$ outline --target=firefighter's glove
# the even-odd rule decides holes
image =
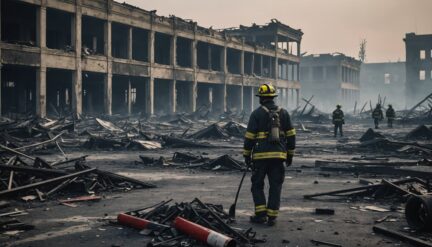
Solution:
[[[287,167],[292,165],[293,159],[293,155],[287,155],[286,164]]]

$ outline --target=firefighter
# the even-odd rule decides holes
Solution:
[[[339,104],[335,107],[337,107],[337,109],[333,111],[332,118],[332,122],[334,125],[334,134],[335,138],[337,135],[337,131],[339,128],[340,135],[342,138],[343,134],[343,127],[342,129],[343,124],[345,124],[344,118],[344,114],[342,110],[341,109],[341,105]]]
[[[250,217],[250,222],[265,224],[273,226],[276,222],[280,205],[281,190],[285,175],[285,170],[284,161],[288,167],[292,163],[295,147],[295,138],[296,132],[291,123],[290,117],[287,111],[277,106],[273,100],[277,96],[275,88],[269,84],[264,84],[259,87],[257,95],[259,97],[260,107],[253,111],[250,117],[245,137],[243,154],[246,162],[253,170],[251,179],[252,183],[251,190],[255,207],[255,215]],[[264,179],[268,175],[269,187],[268,203],[266,199],[264,192]]]
[[[372,115],[373,120],[374,118],[375,129],[379,129],[379,122],[383,120],[383,112],[381,108],[381,105],[379,104],[377,104],[375,109],[373,110]]]
[[[386,116],[388,120],[388,126],[389,128],[393,128],[393,122],[396,116],[395,113],[395,111],[391,104],[390,105],[389,103],[388,108],[386,112]]]

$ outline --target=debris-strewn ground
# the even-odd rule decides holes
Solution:
[[[15,219],[24,224],[34,226],[15,230],[8,230],[3,227],[0,242],[7,246],[145,246],[153,237],[142,234],[137,230],[113,223],[119,213],[131,211],[171,199],[175,202],[191,202],[195,197],[206,203],[223,205],[226,211],[233,202],[243,167],[241,154],[243,125],[227,120],[216,125],[211,122],[199,120],[193,122],[186,118],[179,118],[172,121],[158,124],[128,120],[91,120],[91,125],[80,122],[75,123],[74,131],[64,132],[58,140],[61,152],[54,141],[42,147],[19,150],[32,157],[38,157],[50,165],[65,159],[63,152],[69,160],[86,155],[85,165],[99,170],[108,171],[154,185],[157,188],[137,189],[123,184],[103,190],[91,190],[87,193],[72,194],[65,191],[42,202],[34,190],[11,198],[0,198],[11,205],[0,208],[0,214],[15,211],[23,211],[7,216],[0,216],[0,226],[6,226],[7,221]],[[298,126],[297,136],[298,144],[294,165],[287,168],[282,197],[281,210],[277,225],[273,228],[250,224],[248,220],[253,211],[249,174],[243,185],[237,207],[236,222],[232,226],[247,229],[251,227],[257,232],[257,238],[264,238],[267,242],[256,246],[313,246],[311,240],[327,242],[347,246],[410,246],[397,240],[373,233],[372,226],[378,225],[431,242],[431,235],[412,232],[405,219],[404,204],[406,197],[403,192],[378,194],[360,194],[356,196],[321,196],[305,200],[304,195],[365,186],[371,183],[381,184],[383,180],[394,181],[411,177],[419,177],[423,182],[431,177],[431,144],[428,138],[430,127],[419,128],[416,134],[410,133],[418,124],[401,125],[395,124],[395,129],[388,129],[384,126],[378,130],[380,135],[371,132],[360,142],[359,140],[372,125],[372,121],[365,121],[361,124],[353,124],[348,121],[345,126],[345,137],[334,138],[330,123],[314,124],[306,122]],[[3,132],[4,139],[1,144],[13,149],[25,146],[26,140],[53,140],[55,136],[65,130],[69,123],[64,122],[56,129],[49,131],[48,120],[43,127],[31,127],[33,134],[24,133],[21,139],[9,137],[14,134]],[[96,200],[63,203],[59,201],[86,195],[101,197]],[[428,193],[425,186],[413,188],[403,187],[411,192]],[[335,210],[333,215],[314,213],[317,208]],[[9,152],[2,152],[3,164],[16,154]],[[7,186],[9,171],[2,170],[3,186]],[[31,166],[30,160],[17,154]],[[50,133],[51,137],[44,137],[45,133]],[[43,194],[50,190],[41,189]]]

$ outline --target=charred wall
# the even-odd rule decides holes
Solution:
[[[93,0],[71,1],[52,0],[47,1],[1,0],[1,31],[0,58],[3,65],[0,78],[1,92],[1,114],[35,114],[39,116],[73,114],[77,116],[83,114],[171,114],[177,111],[194,112],[199,105],[208,104],[216,113],[231,109],[251,111],[256,103],[251,94],[264,80],[283,90],[300,91],[299,76],[287,76],[298,74],[299,57],[292,51],[294,42],[298,53],[303,33],[281,23],[273,23],[262,26],[259,33],[252,27],[239,36],[230,30],[214,31],[174,16],[168,17],[158,16],[151,12],[112,1]],[[12,95],[25,95],[26,101],[18,102],[8,99]],[[281,100],[285,107],[291,102],[298,104],[298,99],[290,101]],[[20,70],[26,73],[27,78],[22,78]],[[253,40],[251,34],[259,38]]]

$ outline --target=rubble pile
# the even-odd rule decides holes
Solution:
[[[431,106],[432,98],[432,93],[431,93],[412,107],[411,109],[402,113],[403,117],[401,121],[405,123],[421,123],[419,122],[429,123],[432,118],[432,104]]]
[[[406,136],[407,139],[412,139],[419,140],[417,139],[424,140],[432,140],[432,131],[431,127],[428,127],[424,125],[420,125],[408,133]]]
[[[353,188],[320,193],[312,194],[308,195],[304,195],[304,199],[310,199],[323,196],[350,197],[351,199],[372,198],[376,200],[382,200],[388,202],[389,199],[394,199],[399,200],[406,201],[408,195],[426,195],[430,190],[429,184],[425,181],[421,179],[417,178],[402,179],[404,180],[391,181],[383,179],[381,183],[364,186]]]
[[[39,158],[35,158],[32,165],[17,156],[12,156],[6,163],[0,164],[1,171],[0,178],[0,198],[12,198],[32,196],[33,199],[39,198],[41,201],[54,198],[59,195],[92,195],[106,191],[127,191],[132,189],[149,188],[155,188],[156,186],[150,183],[144,182],[110,172],[90,167],[85,162],[85,156],[70,161],[54,163],[51,164]],[[65,165],[69,165],[74,164],[72,169],[63,167]]]
[[[321,111],[313,104],[311,102],[314,96],[312,96],[309,100],[302,98],[302,99],[305,103],[305,105],[301,108],[302,107],[297,107],[291,114],[292,119],[295,121],[309,122],[318,123],[326,123],[330,122],[329,115]]]
[[[196,140],[204,139],[217,140],[225,140],[233,138],[243,138],[246,128],[244,124],[233,121],[215,123],[196,131],[194,134],[186,135],[193,127],[197,122],[190,119],[182,115],[173,120],[166,122],[157,121],[157,119],[149,119],[145,120],[116,117],[110,117],[110,120],[92,117],[84,117],[80,120],[63,118],[58,120],[32,118],[24,121],[14,121],[3,117],[0,122],[0,135],[2,139],[0,143],[12,148],[18,148],[22,151],[34,152],[34,151],[59,149],[63,153],[63,148],[78,148],[93,149],[116,150],[154,150],[166,147],[171,148],[193,147],[204,148],[213,147],[208,143],[204,143]]]
[[[172,200],[164,201],[158,204],[118,215],[118,223],[141,230],[143,234],[154,237],[147,246],[194,246],[208,242],[207,243],[212,246],[236,246],[236,244],[251,245],[266,241],[263,239],[258,239],[252,228],[245,230],[230,226],[234,221],[224,210],[222,205],[204,203],[196,197],[193,201],[189,202],[172,203]],[[196,229],[197,225],[199,230],[202,226],[208,231],[218,236],[219,241],[209,240],[200,236]],[[193,228],[194,233],[188,233],[187,227]],[[179,224],[178,220],[187,225]]]
[[[219,157],[214,159],[210,159],[202,156],[198,156],[188,153],[175,152],[172,158],[168,160],[163,157],[157,159],[141,155],[139,157],[141,161],[136,161],[135,164],[142,164],[148,166],[171,167],[187,169],[195,169],[199,168],[204,170],[223,171],[231,171],[235,170],[242,171],[248,168],[246,166],[244,163],[234,159],[228,155],[223,155]]]

